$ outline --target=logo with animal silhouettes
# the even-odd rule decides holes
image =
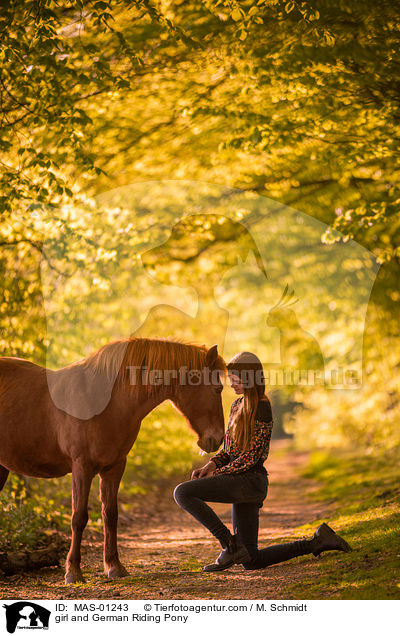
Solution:
[[[96,205],[109,211],[101,233],[97,224],[104,214],[92,215],[88,219],[90,233],[80,236],[79,260],[76,254],[76,241],[67,235],[61,242],[45,236],[41,272],[48,337],[46,355],[49,369],[85,358],[98,349],[98,343],[123,338],[115,352],[112,368],[94,375],[81,366],[73,366],[74,385],[68,393],[64,391],[63,372],[47,374],[50,394],[58,409],[85,420],[103,412],[110,400],[117,375],[124,360],[128,340],[170,338],[184,342],[217,344],[220,355],[229,359],[236,350],[256,350],[271,377],[270,386],[322,385],[328,388],[356,388],[361,386],[363,367],[363,337],[370,294],[379,267],[370,253],[354,241],[321,241],[327,225],[288,206],[254,194],[201,182],[165,180],[131,184],[96,196]],[[69,275],[60,276],[58,263],[61,258]]]
[[[38,604],[28,601],[21,601],[10,604],[4,604],[3,606],[6,612],[6,624],[7,632],[11,634],[15,633],[16,629],[48,629],[51,612],[47,609]]]

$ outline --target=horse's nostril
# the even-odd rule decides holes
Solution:
[[[208,443],[209,448],[208,452],[213,452],[217,450],[219,448],[220,444],[215,438],[209,438]]]

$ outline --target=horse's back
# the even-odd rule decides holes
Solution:
[[[0,357],[0,429],[4,430],[4,426],[13,424],[25,420],[27,416],[31,417],[33,412],[39,412],[46,408],[48,401],[48,395],[46,377],[46,369],[32,362],[20,358],[4,357]]]
[[[23,358],[15,357],[5,357],[0,357],[0,378],[3,373],[22,372],[39,373],[43,375],[45,373],[46,369],[37,364]]]
[[[17,402],[30,402],[32,398],[38,403],[45,396],[47,384],[46,379],[46,369],[32,362],[21,358],[5,357],[0,357],[0,416],[6,405],[13,401],[15,406]]]

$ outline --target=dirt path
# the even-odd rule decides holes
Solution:
[[[302,557],[258,571],[245,571],[240,564],[218,574],[206,574],[201,571],[203,565],[214,561],[221,548],[215,539],[188,514],[181,510],[174,502],[172,495],[177,480],[165,484],[154,497],[151,515],[138,506],[134,513],[121,515],[119,533],[121,559],[128,568],[130,577],[112,582],[103,575],[101,533],[86,532],[83,546],[83,565],[86,582],[72,586],[63,586],[63,568],[46,568],[38,572],[4,578],[0,583],[0,597],[10,599],[60,599],[64,598],[83,599],[244,599],[268,599],[293,598],[288,591],[289,586],[314,572],[318,573],[318,561],[312,556]],[[292,540],[306,535],[298,527],[310,522],[314,527],[329,517],[326,505],[311,503],[307,497],[318,485],[298,476],[298,471],[308,457],[303,453],[285,452],[286,441],[274,441],[272,445],[267,467],[270,475],[269,493],[260,512],[259,546],[264,547],[277,541]],[[212,504],[215,510],[230,528],[230,504]]]

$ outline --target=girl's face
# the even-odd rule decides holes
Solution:
[[[244,392],[244,388],[238,376],[232,373],[228,373],[229,380],[232,387],[236,394],[243,394]]]

